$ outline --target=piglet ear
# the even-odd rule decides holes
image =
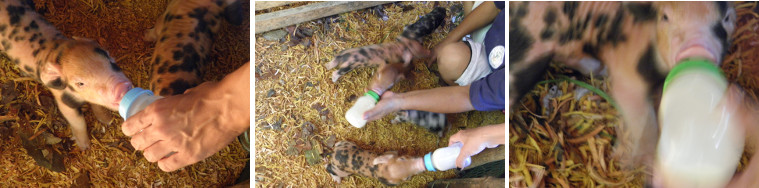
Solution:
[[[389,160],[395,157],[395,154],[389,153],[390,154],[385,154],[381,156],[377,157],[373,160],[372,165],[384,164],[389,162]]]
[[[155,28],[151,28],[146,30],[145,31],[143,39],[144,41],[149,42],[156,41],[157,37],[158,34],[155,32]]]
[[[75,36],[72,36],[72,37],[74,40],[87,42],[96,43],[94,40],[87,38]]]
[[[64,83],[62,79],[62,69],[60,64],[56,62],[48,62],[44,64],[43,64],[40,70],[39,75],[40,80],[49,88],[61,90],[65,88],[66,85]]]

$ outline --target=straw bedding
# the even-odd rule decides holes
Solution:
[[[0,180],[0,187],[78,187],[92,185],[99,187],[206,187],[226,186],[234,181],[249,159],[248,154],[237,141],[206,160],[174,172],[167,173],[160,170],[156,164],[147,162],[140,153],[132,148],[128,138],[121,131],[122,119],[114,112],[114,119],[107,125],[98,122],[91,113],[85,113],[92,145],[88,151],[80,151],[69,138],[71,134],[67,124],[56,108],[52,96],[44,86],[30,79],[21,77],[18,71],[5,56],[0,56],[0,89],[2,93],[0,108]],[[93,0],[61,1],[35,0],[36,10],[67,36],[79,36],[93,39],[106,49],[136,86],[146,88],[148,84],[150,66],[148,62],[152,54],[154,43],[141,41],[144,31],[154,25],[156,19],[166,8],[168,0],[135,0],[115,1]],[[247,17],[239,27],[223,23],[210,56],[211,65],[206,65],[208,72],[205,76],[205,80],[218,80],[250,59],[249,51],[250,23]],[[249,14],[249,2],[245,2],[243,14]],[[62,140],[52,145],[43,143],[57,138]],[[39,165],[35,158],[40,159]]]
[[[433,3],[419,2],[401,2],[414,8],[406,11],[395,5],[384,5],[389,21],[383,21],[368,9],[348,12],[329,18],[337,21],[325,28],[323,19],[306,22],[293,27],[306,28],[314,33],[292,46],[293,37],[288,36],[284,42],[265,40],[262,35],[256,35],[255,52],[255,174],[256,187],[332,187],[337,186],[325,170],[321,157],[331,150],[332,144],[341,140],[351,140],[361,147],[378,152],[395,150],[404,155],[421,156],[440,147],[446,146],[448,137],[462,128],[469,128],[505,122],[504,112],[468,112],[448,115],[451,127],[441,139],[424,129],[408,123],[391,124],[392,115],[370,123],[360,129],[351,126],[344,118],[345,113],[363,92],[376,68],[359,68],[348,73],[336,83],[331,82],[331,71],[324,67],[340,50],[393,41],[395,37],[401,34],[403,26],[413,23],[419,17],[433,10]],[[401,92],[439,87],[439,77],[434,74],[436,66],[428,67],[421,61],[414,61],[410,77],[399,82],[390,91]],[[413,176],[399,187],[420,187],[434,180],[454,177],[455,171],[440,172],[426,172]],[[385,187],[378,180],[355,175],[343,179],[340,187]],[[424,39],[424,47],[431,48],[442,39],[452,26],[448,21],[445,26]],[[448,8],[457,3],[440,2],[440,6]]]
[[[615,129],[621,122],[614,107],[597,93],[589,92],[579,100],[575,98],[581,88],[578,83],[566,81],[558,75],[571,75],[568,68],[553,65],[544,79],[549,81],[541,82],[512,110],[509,119],[509,141],[510,145],[509,186],[520,187],[537,185],[551,187],[557,186],[568,187],[643,187],[648,180],[644,179],[652,173],[640,167],[629,170],[621,170],[618,162],[612,158],[612,147],[617,136]],[[748,96],[756,100],[756,94],[759,90],[759,72],[757,49],[759,42],[757,35],[758,6],[755,2],[735,4],[738,17],[737,28],[731,47],[722,64],[722,68],[730,82],[737,83],[745,89]],[[583,83],[588,84],[603,91],[608,91],[608,82],[597,78],[573,77]],[[738,172],[742,171],[755,149],[747,144],[739,165]],[[542,112],[543,100],[553,86],[559,91],[556,97],[546,101],[553,107]]]

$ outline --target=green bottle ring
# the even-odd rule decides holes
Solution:
[[[688,70],[700,69],[704,70],[724,82],[726,81],[723,74],[722,70],[713,63],[707,60],[701,59],[690,59],[682,62],[677,65],[670,71],[665,79],[663,89],[663,93],[668,88],[669,83],[683,72],[688,72]]]
[[[366,92],[365,95],[370,96],[376,100],[374,101],[379,101],[380,97],[377,93],[371,90],[370,90]]]

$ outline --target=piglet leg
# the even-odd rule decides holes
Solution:
[[[648,98],[649,90],[650,86],[647,85],[642,77],[638,73],[634,71],[615,69],[609,69],[613,71],[610,73],[612,85],[611,92],[619,106],[624,123],[619,127],[617,134],[619,138],[616,146],[617,154],[621,154],[623,164],[628,165],[638,164],[651,165],[656,144],[658,140],[658,130],[655,113],[653,106]]]
[[[113,118],[113,117],[110,111],[104,107],[99,105],[94,104],[90,104],[90,107],[93,113],[98,120],[99,121],[104,124],[106,125],[110,124],[110,123]]]
[[[339,184],[341,182],[341,178],[344,177],[351,175],[351,173],[346,172],[339,169],[340,168],[335,168],[332,164],[328,163],[324,165],[327,171],[335,182]]]
[[[70,107],[69,104],[65,104],[61,98],[62,94],[56,94],[56,100],[58,108],[62,114],[69,124],[73,137],[77,144],[80,149],[84,150],[88,149],[90,145],[90,141],[87,133],[87,129],[85,120],[81,112],[78,107]]]

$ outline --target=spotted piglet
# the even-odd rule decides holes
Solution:
[[[378,179],[382,183],[388,185],[396,185],[403,181],[407,180],[411,176],[425,171],[425,167],[422,158],[418,157],[414,158],[406,156],[400,156],[395,152],[387,152],[382,154],[360,149],[355,143],[348,141],[341,141],[335,144],[333,152],[329,161],[325,166],[327,171],[332,177],[335,182],[340,183],[342,178],[354,174],[358,174]]]
[[[445,8],[441,7],[436,7],[429,13],[422,17],[414,23],[404,27],[404,29],[401,35],[406,38],[413,39],[421,42],[424,37],[430,34],[441,25],[443,24],[446,14]]]
[[[658,138],[655,113],[651,96],[659,92],[666,75],[679,62],[692,58],[705,59],[719,64],[729,47],[729,40],[735,29],[735,10],[729,2],[607,2],[510,2],[509,11],[509,56],[510,108],[536,84],[545,72],[550,62],[559,62],[588,73],[599,73],[603,66],[607,68],[611,86],[611,93],[619,105],[626,131],[619,131],[620,143],[631,143],[634,154],[643,156],[652,154]],[[600,61],[584,61],[588,56]]]
[[[155,50],[152,57],[152,74],[149,89],[162,96],[181,94],[186,90],[202,83],[202,72],[200,68],[206,64],[208,55],[212,46],[214,34],[218,31],[222,15],[232,24],[239,25],[242,21],[242,8],[239,1],[235,0],[174,0],[169,3],[166,11],[159,18],[154,28],[147,31],[145,37],[145,41],[156,41]]]
[[[69,39],[27,5],[16,0],[5,0],[0,2],[0,50],[20,69],[22,74],[35,79],[49,88],[55,99],[59,110],[68,122],[77,145],[80,149],[87,149],[90,145],[86,124],[81,108],[84,103],[90,103],[94,110],[102,110],[103,107],[114,111],[118,110],[120,101],[124,94],[132,87],[132,83],[128,80],[110,55],[94,41],[80,38]]]
[[[354,69],[369,66],[380,66],[380,70],[385,65],[400,63],[407,69],[413,59],[431,57],[430,51],[421,45],[423,37],[430,34],[443,23],[446,13],[445,9],[441,7],[437,7],[413,23],[404,27],[403,32],[398,36],[394,42],[372,45],[349,49],[340,52],[335,58],[326,65],[327,69],[339,68],[332,73],[332,81],[335,82],[342,76]],[[394,70],[401,70],[393,67]]]
[[[410,110],[403,110],[394,113],[395,117],[390,122],[394,124],[407,122],[412,123],[418,126],[426,129],[430,132],[433,133],[439,137],[442,137],[446,127],[448,125],[446,119],[446,115],[442,113],[437,113],[424,111]]]
[[[346,74],[353,69],[370,66],[380,66],[392,63],[401,63],[405,66],[408,66],[413,59],[428,57],[430,56],[430,51],[422,46],[418,41],[399,36],[395,42],[372,45],[349,49],[343,51],[336,55],[334,60],[330,61],[327,65],[327,69],[339,68],[332,73],[332,81],[335,82],[342,76]]]

